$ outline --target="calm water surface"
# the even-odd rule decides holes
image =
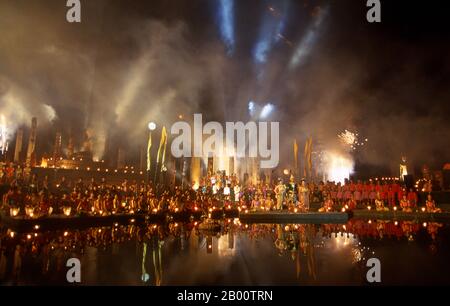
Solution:
[[[388,285],[439,284],[450,284],[450,228],[447,224],[351,220],[345,225],[260,224],[246,225],[230,219],[218,222],[215,226],[203,228],[194,223],[157,225],[151,224],[139,226],[113,224],[109,227],[65,231],[17,233],[5,228],[1,229],[0,285],[36,285],[67,284],[66,277],[67,269],[65,265],[68,258],[75,257],[81,260],[82,285],[366,285],[367,259],[374,256],[381,261],[381,272],[382,284]]]

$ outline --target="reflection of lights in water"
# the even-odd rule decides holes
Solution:
[[[147,282],[150,278],[149,274],[147,273],[146,273],[142,275],[141,279],[143,282]]]
[[[234,235],[229,233],[230,234],[220,236],[217,240],[218,242],[218,256],[221,257],[228,257],[235,256],[236,252],[236,248],[234,246],[234,237],[230,237],[229,235]]]

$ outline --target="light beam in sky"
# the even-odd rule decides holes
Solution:
[[[257,42],[253,52],[254,61],[258,64],[262,64],[266,62],[269,54],[274,45],[280,41],[283,37],[282,33],[286,22],[286,18],[288,5],[288,1],[282,1],[282,10],[280,11],[274,6],[268,6],[268,7],[263,18],[263,24],[260,32],[259,39]]]
[[[232,55],[234,51],[235,46],[234,31],[234,17],[233,13],[234,5],[234,0],[219,0],[219,25],[222,39],[226,46],[228,55]]]
[[[262,109],[260,115],[260,119],[264,119],[268,117],[273,111],[274,109],[274,105],[270,103],[267,103]]]
[[[306,58],[311,52],[318,38],[322,23],[323,23],[324,19],[328,12],[328,8],[324,8],[326,9],[320,11],[316,17],[315,21],[313,23],[307,31],[304,37],[299,44],[295,50],[290,62],[289,67],[291,69],[293,69],[300,65],[304,62]]]

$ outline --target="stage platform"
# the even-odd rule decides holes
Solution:
[[[341,223],[346,223],[349,219],[351,217],[351,213],[341,212],[312,212],[296,213],[285,211],[270,211],[268,212],[257,212],[241,213],[239,217],[240,221],[246,223],[288,223],[315,224],[334,223],[332,224]]]

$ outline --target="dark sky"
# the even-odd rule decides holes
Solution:
[[[91,129],[96,154],[101,157],[106,142],[112,147],[130,145],[129,155],[145,142],[146,122],[153,120],[169,125],[180,114],[188,116],[201,111],[206,120],[248,121],[248,102],[252,100],[258,105],[273,103],[276,108],[270,120],[280,120],[283,163],[291,163],[291,148],[294,137],[302,143],[308,135],[315,140],[315,148],[349,154],[339,143],[337,135],[345,129],[356,131],[369,142],[354,153],[363,163],[395,167],[403,153],[414,164],[430,163],[439,166],[450,160],[449,87],[449,25],[445,1],[382,0],[382,23],[371,24],[366,21],[366,0],[299,1],[289,0],[270,1],[256,0],[233,1],[233,53],[228,52],[227,45],[221,34],[220,1],[207,0],[113,1],[82,1],[82,24],[68,24],[65,19],[66,9],[64,0],[9,1],[0,0],[0,111],[12,128],[28,123],[32,116],[38,116],[41,136],[41,151],[50,150],[56,128],[67,134],[70,128],[79,140],[84,129]],[[255,51],[263,41],[269,44],[264,62],[257,62]],[[300,49],[302,56],[300,62],[292,66],[292,59]],[[44,103],[54,109],[56,118],[49,118],[49,109]],[[279,32],[285,40],[275,38]]]

